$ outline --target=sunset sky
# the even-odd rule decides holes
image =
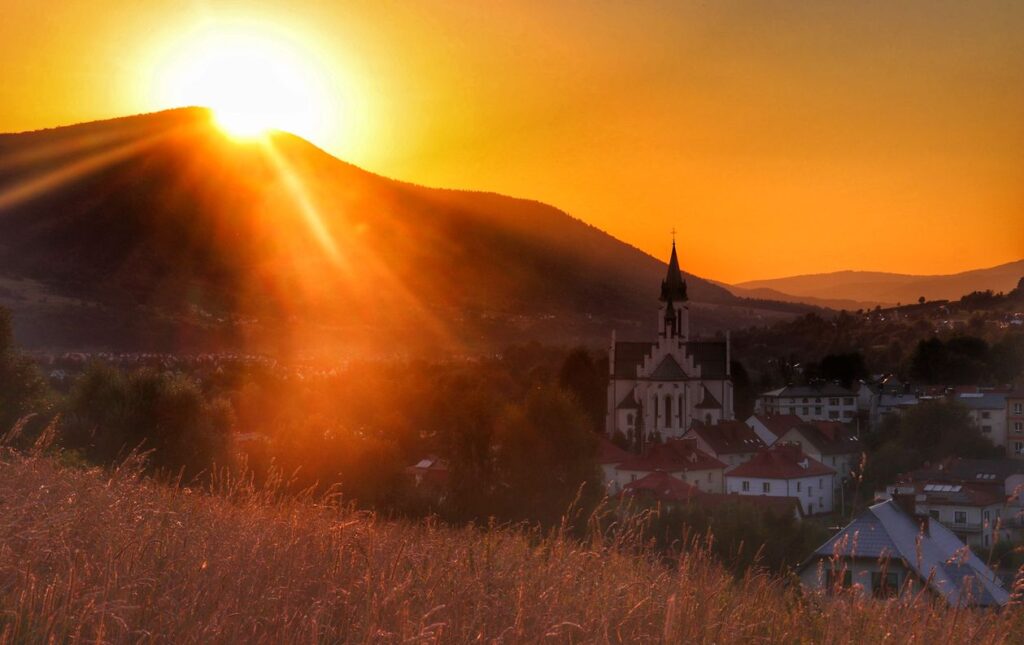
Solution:
[[[1024,2],[573,2],[265,2],[62,0],[3,0],[0,22],[0,132],[21,131],[174,107],[199,95],[186,86],[211,58],[231,54],[229,43],[254,43],[267,58],[253,75],[232,80],[294,88],[304,105],[282,117],[282,124],[348,162],[388,176],[433,186],[495,191],[547,202],[663,259],[672,227],[677,228],[683,269],[727,282],[845,269],[945,274],[1024,258]]]

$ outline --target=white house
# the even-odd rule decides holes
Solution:
[[[617,466],[633,458],[632,454],[620,448],[607,439],[602,437],[598,441],[597,460],[602,472],[602,477],[608,494],[613,495],[622,491],[618,475]]]
[[[916,595],[924,588],[953,606],[1004,606],[1009,600],[1009,593],[995,574],[952,532],[928,516],[918,516],[901,497],[873,505],[817,549],[797,570],[804,586],[827,594],[844,589],[883,598],[903,594]]]
[[[609,379],[607,398],[606,433],[611,436],[618,432],[629,438],[638,448],[653,440],[682,437],[695,419],[710,423],[733,418],[733,385],[731,380],[728,335],[722,340],[699,340],[690,336],[687,284],[681,275],[674,241],[666,278],[662,283],[658,319],[658,337],[655,341],[635,342],[617,341],[613,332],[609,356]]]
[[[834,482],[835,490],[839,491],[844,482],[844,478],[850,478],[859,469],[864,452],[864,446],[854,430],[848,426],[834,421],[816,421],[797,424],[783,434],[778,441],[799,445],[805,454],[836,470],[837,475]]]
[[[970,546],[989,548],[995,540],[1007,542],[1012,539],[1016,523],[1012,511],[1007,512],[1006,497],[998,489],[985,485],[934,483],[915,483],[889,486],[886,491],[889,499],[903,494],[914,501],[914,509],[917,514],[926,515],[952,531],[957,537]]]
[[[832,513],[834,505],[834,486],[835,470],[804,454],[799,446],[779,442],[770,448],[761,450],[749,461],[734,468],[726,474],[726,491],[731,494],[785,496],[799,499],[804,515]]]
[[[1024,389],[1017,389],[1007,394],[1007,456],[1017,459],[1024,459]]]
[[[757,398],[755,405],[755,413],[772,415],[779,414],[791,414],[799,416],[803,421],[822,420],[852,421],[857,414],[857,397],[853,391],[836,384],[796,386],[791,385],[763,393]]]

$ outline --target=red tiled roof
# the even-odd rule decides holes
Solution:
[[[609,440],[603,437],[599,438],[597,456],[598,464],[615,464],[624,462],[634,457],[634,455],[620,448]]]
[[[691,432],[698,436],[708,444],[716,455],[729,454],[750,453],[766,447],[754,430],[742,422],[734,420],[723,420],[714,425],[707,425],[698,421],[691,426]]]
[[[652,444],[645,455],[635,455],[629,460],[617,466],[618,470],[649,472],[657,471],[672,472],[724,469],[725,464],[700,450],[691,441],[675,439],[661,444]]]
[[[659,501],[683,502],[688,501],[700,494],[699,489],[683,481],[664,472],[653,472],[624,486],[622,496],[639,496],[652,497]]]
[[[793,427],[803,422],[799,416],[790,414],[777,414],[773,415],[759,414],[753,416],[758,420],[770,431],[777,437],[781,437],[786,432]]]
[[[831,455],[859,453],[863,452],[864,446],[853,430],[847,426],[837,421],[813,421],[799,424],[794,429],[821,453]]]
[[[835,470],[814,459],[806,456],[798,446],[791,444],[777,444],[770,448],[760,451],[749,460],[730,471],[729,476],[742,477],[752,477],[770,479],[789,479],[830,474],[834,474]]]

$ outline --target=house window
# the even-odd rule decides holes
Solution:
[[[841,586],[843,588],[848,588],[852,586],[852,571],[846,570],[842,572],[841,585],[837,585],[837,582],[839,578],[839,572],[829,570],[827,573],[827,584],[830,591],[835,589],[837,586]]]
[[[835,410],[830,410],[829,413],[829,419],[838,419],[839,417],[839,412]]]
[[[770,482],[763,482],[762,485],[762,492],[765,493],[769,493],[770,491]]]
[[[990,434],[992,431],[992,427],[989,425],[984,425],[981,427],[981,431],[986,434]]]
[[[954,516],[954,524],[961,525],[965,525],[967,522],[967,515],[966,511],[955,511]]]
[[[797,483],[796,481],[796,488],[797,492],[801,492],[802,486],[802,482],[798,481]]]
[[[822,406],[815,406],[815,414],[819,415],[822,414]]]
[[[1015,432],[1020,433],[1024,432],[1024,422],[1020,421],[1015,421],[1013,424],[1013,428]]]
[[[1018,456],[1024,455],[1024,442],[1018,441],[1013,442],[1014,454]]]
[[[713,473],[712,472],[708,472],[707,476],[707,480],[708,482],[712,482],[712,477]]]
[[[983,411],[981,415],[983,419],[990,419],[992,414],[988,411]]]
[[[808,497],[814,496],[813,495],[813,488],[814,487],[810,486],[808,488]]]
[[[748,481],[742,481],[741,488],[743,492],[749,492],[750,490],[750,482]]]
[[[1024,414],[1024,404],[1020,403],[1014,403],[1013,408],[1013,414],[1018,415]]]
[[[932,509],[934,510],[929,510],[929,516],[937,521],[941,520],[940,519],[940,512],[937,510]]]
[[[843,403],[844,401],[844,405],[853,405],[854,401],[853,402],[853,398],[849,397],[845,398],[844,397]]]
[[[809,412],[809,408],[806,406],[805,406],[801,408],[802,412],[803,415],[807,415]]]
[[[983,522],[988,525],[990,518],[990,512],[989,510],[985,510],[984,512],[983,510]]]
[[[895,572],[886,572],[884,575],[880,572],[872,572],[871,577],[872,591],[875,596],[881,598],[891,597],[896,595],[899,589],[899,574]]]
[[[829,401],[829,405],[835,406],[839,405],[839,399],[837,398],[830,398]]]

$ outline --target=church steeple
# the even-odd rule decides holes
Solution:
[[[665,280],[662,283],[660,300],[666,302],[673,301],[682,303],[687,300],[687,290],[685,281],[682,276],[678,261],[675,243],[673,238],[671,255]]]

